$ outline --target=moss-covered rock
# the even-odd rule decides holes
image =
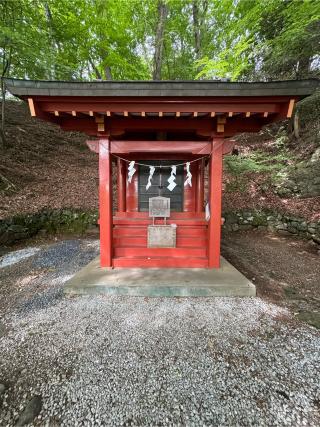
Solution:
[[[310,124],[319,120],[320,114],[320,91],[316,91],[314,94],[302,100],[298,103],[296,107],[296,111],[299,117],[300,126],[305,127],[310,126]]]

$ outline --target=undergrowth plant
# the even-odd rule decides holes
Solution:
[[[238,156],[229,155],[224,157],[224,163],[228,172],[233,175],[236,176],[247,173],[275,173],[282,170],[287,165],[289,157],[287,152],[285,153],[279,153],[274,155],[257,150],[247,155],[242,154]]]

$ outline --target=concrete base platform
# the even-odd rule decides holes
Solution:
[[[254,285],[225,259],[221,257],[221,269],[183,268],[168,268],[164,269],[158,268],[145,269],[137,268],[132,269],[122,268],[108,269],[110,268],[100,268],[98,257],[90,263],[71,278],[65,285],[64,292],[70,295],[93,294],[123,295],[157,297],[205,297],[234,296],[247,297],[256,295],[256,290]]]

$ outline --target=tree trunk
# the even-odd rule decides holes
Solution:
[[[50,56],[51,54],[51,63],[49,71],[49,78],[52,79],[57,78],[58,72],[58,67],[56,61],[56,50],[60,51],[60,43],[57,39],[55,32],[53,21],[53,16],[50,8],[48,2],[45,2],[44,5],[45,14],[48,27],[48,31],[51,47]]]
[[[304,57],[299,60],[297,70],[296,78],[299,79],[307,78],[309,76],[310,68],[310,58],[308,57]]]
[[[168,12],[168,8],[164,0],[158,0],[158,19],[155,38],[155,44],[154,63],[153,76],[153,80],[161,80],[161,72],[163,60],[164,33],[165,25]]]
[[[296,139],[299,139],[300,137],[300,131],[299,120],[299,116],[297,111],[295,111],[293,118],[293,125],[294,135]]]
[[[193,0],[192,8],[193,16],[193,26],[194,34],[195,50],[196,60],[200,59],[201,49],[201,33],[199,17],[199,13],[198,0]]]
[[[2,74],[0,78],[1,94],[1,117],[0,132],[0,136],[1,144],[2,148],[5,148],[7,144],[6,145],[5,128],[5,114],[6,90],[4,80],[4,78],[6,74],[10,67],[12,50],[10,48],[7,60],[5,55],[3,58],[3,69]]]
[[[110,68],[110,66],[106,66],[105,69],[105,79],[108,80],[112,80],[111,66]]]
[[[6,147],[5,127],[5,98],[6,90],[4,84],[4,79],[2,75],[1,80],[1,122],[0,133],[1,147],[4,148]]]
[[[96,79],[101,80],[102,80],[102,77],[100,72],[96,65],[94,63],[92,59],[90,58],[89,57],[89,62],[92,68],[95,73],[96,77]]]

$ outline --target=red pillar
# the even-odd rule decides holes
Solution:
[[[112,220],[113,216],[112,207],[112,164],[110,152],[110,143],[108,137],[99,140],[99,203],[100,225],[100,267],[112,267]]]
[[[201,212],[203,211],[204,197],[204,159],[197,161],[198,167],[197,174],[197,178],[196,207],[196,212]]]
[[[125,212],[126,210],[126,173],[125,162],[122,160],[118,158],[117,161],[117,171],[118,199],[118,212]]]
[[[210,194],[209,198],[210,214],[209,229],[208,258],[208,268],[220,268],[220,251],[221,229],[221,212],[222,190],[222,165],[223,143],[223,138],[215,138],[212,143],[212,152],[210,160]]]

